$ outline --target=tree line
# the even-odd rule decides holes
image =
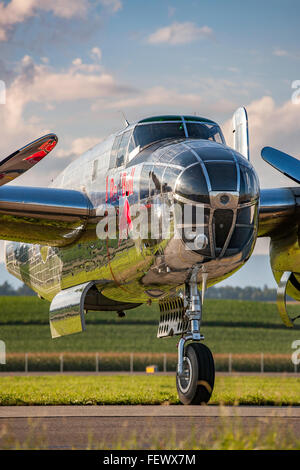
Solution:
[[[277,292],[275,288],[269,288],[266,284],[263,288],[248,286],[242,288],[237,286],[233,287],[232,286],[216,287],[209,287],[205,295],[206,298],[217,299],[230,299],[241,300],[264,301],[276,301]]]
[[[1,285],[0,286],[0,296],[32,296],[37,294],[30,288],[24,284],[18,288],[15,288],[12,286],[6,281]]]
[[[266,285],[262,288],[250,286],[240,288],[242,287],[223,286],[225,287],[211,287],[206,290],[205,298],[214,299],[229,299],[242,300],[265,301],[276,301],[276,289],[270,288],[269,289]],[[0,287],[0,296],[32,296],[37,294],[33,290],[24,284],[18,288],[13,288],[6,280]]]

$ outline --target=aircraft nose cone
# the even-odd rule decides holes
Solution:
[[[177,159],[185,168],[178,179],[175,189],[175,193],[185,198],[190,199],[196,202],[211,204],[213,196],[220,205],[224,207],[232,204],[232,197],[239,196],[239,203],[250,202],[257,198],[259,193],[259,184],[255,171],[250,163],[246,159],[236,152],[229,148],[215,142],[200,140],[192,140],[184,143],[185,151],[177,155],[173,161]],[[218,198],[214,197],[218,194]]]
[[[255,172],[249,162],[232,150],[214,143],[199,142],[188,142],[186,146],[189,151],[196,159],[195,163],[187,165],[178,178],[176,184],[174,194],[176,200],[183,206],[191,204],[195,206],[194,211],[203,208],[202,220],[197,222],[196,218],[190,223],[182,219],[181,224],[183,231],[183,241],[190,246],[192,234],[197,241],[193,250],[212,259],[225,256],[231,256],[241,251],[251,238],[253,233],[255,220],[255,208],[258,198],[258,186]]]

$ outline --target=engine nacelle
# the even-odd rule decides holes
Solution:
[[[296,318],[292,318],[288,315],[286,305],[286,297],[287,295],[300,302],[300,274],[299,270],[300,264],[300,251],[298,226],[295,226],[289,234],[279,238],[271,239],[270,248],[270,261],[273,274],[278,285],[277,294],[277,304],[281,318],[287,327],[293,327]]]

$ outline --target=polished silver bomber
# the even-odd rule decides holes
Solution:
[[[6,239],[6,265],[9,272],[25,282],[43,298],[51,301],[50,322],[52,336],[56,337],[84,331],[87,310],[116,311],[119,316],[143,303],[159,302],[161,311],[158,338],[181,335],[178,347],[177,387],[181,403],[196,404],[209,401],[214,383],[214,368],[212,355],[202,341],[201,326],[205,289],[236,272],[250,258],[258,235],[271,237],[270,252],[272,270],[279,285],[278,306],[287,327],[295,323],[286,315],[285,293],[300,301],[300,257],[298,227],[300,200],[300,191],[298,187],[261,190],[256,173],[249,159],[248,117],[245,108],[239,108],[233,117],[234,149],[227,146],[220,128],[216,122],[196,116],[157,116],[144,119],[111,136],[71,163],[53,182],[49,188],[15,187],[4,184],[26,171],[52,150],[57,142],[57,136],[50,134],[24,147],[0,162],[0,238]],[[299,161],[267,146],[261,155],[270,164],[296,181],[300,178]]]

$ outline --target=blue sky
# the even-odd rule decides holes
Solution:
[[[1,153],[3,157],[46,132],[53,131],[59,135],[59,144],[52,154],[13,184],[46,185],[70,162],[88,148],[124,125],[121,110],[130,122],[149,115],[164,113],[195,113],[214,119],[222,125],[229,144],[231,144],[231,117],[237,107],[244,105],[248,109],[252,161],[258,173],[262,187],[286,186],[292,183],[261,160],[260,149],[269,144],[300,158],[300,103],[292,103],[292,83],[300,78],[299,26],[300,4],[299,0],[271,0],[244,2],[233,0],[198,1],[154,0],[147,2],[135,0],[0,0],[0,79],[6,82],[6,104],[0,106]],[[266,253],[267,243],[259,242],[257,253]]]
[[[85,139],[86,146],[118,129],[122,124],[121,110],[133,121],[149,114],[165,112],[186,112],[202,114],[224,123],[229,120],[236,107],[242,105],[250,106],[250,127],[253,103],[268,96],[279,115],[281,106],[290,101],[293,81],[298,79],[300,62],[298,22],[300,10],[300,2],[293,0],[286,1],[270,0],[245,2],[235,1],[157,1],[143,2],[135,0],[55,0],[49,3],[44,0],[31,0],[26,12],[25,1],[11,0],[0,3],[0,72],[7,83],[9,108],[15,108],[16,94],[22,93],[22,82],[28,82],[22,103],[18,102],[20,113],[15,120],[17,128],[24,130],[13,138],[4,134],[3,152],[12,148],[12,141],[19,143],[27,134],[30,139],[40,131],[51,129],[59,134],[61,152],[56,156],[74,156],[73,139]],[[256,159],[260,149],[262,129],[258,129],[260,136],[256,138],[257,117],[253,123],[254,132],[252,144]],[[77,73],[81,77],[81,93],[77,89],[71,76]],[[89,87],[89,79],[99,79],[89,94],[83,91]],[[58,91],[60,84],[69,93],[66,99]],[[111,84],[102,87],[101,77],[107,77]],[[33,181],[25,176],[24,183]],[[91,53],[98,49],[98,57]],[[58,171],[64,162],[56,165]],[[271,111],[266,118],[273,117]]]
[[[188,79],[189,75],[201,77],[206,76],[218,77],[222,73],[223,78],[232,78],[237,73],[229,70],[231,68],[239,69],[239,76],[246,80],[255,80],[262,89],[276,90],[279,99],[285,99],[289,97],[288,91],[280,87],[279,80],[290,80],[292,75],[298,72],[299,64],[294,58],[299,52],[299,41],[298,24],[300,5],[298,1],[286,1],[270,0],[245,2],[235,1],[158,1],[144,2],[132,0],[124,0],[115,12],[103,7],[99,2],[90,2],[84,17],[62,18],[52,13],[37,9],[37,13],[26,20],[13,26],[9,35],[9,40],[1,43],[1,55],[7,62],[20,61],[25,54],[30,54],[37,62],[41,56],[47,56],[55,67],[65,67],[77,56],[88,59],[90,49],[96,45],[102,49],[104,65],[122,80],[139,88],[163,83],[168,84],[172,74],[178,81]],[[211,38],[196,40],[170,47],[169,43],[148,44],[147,38],[158,29],[175,23],[191,22],[200,27],[205,25],[212,29]],[[278,49],[288,52],[281,61],[272,53]]]

